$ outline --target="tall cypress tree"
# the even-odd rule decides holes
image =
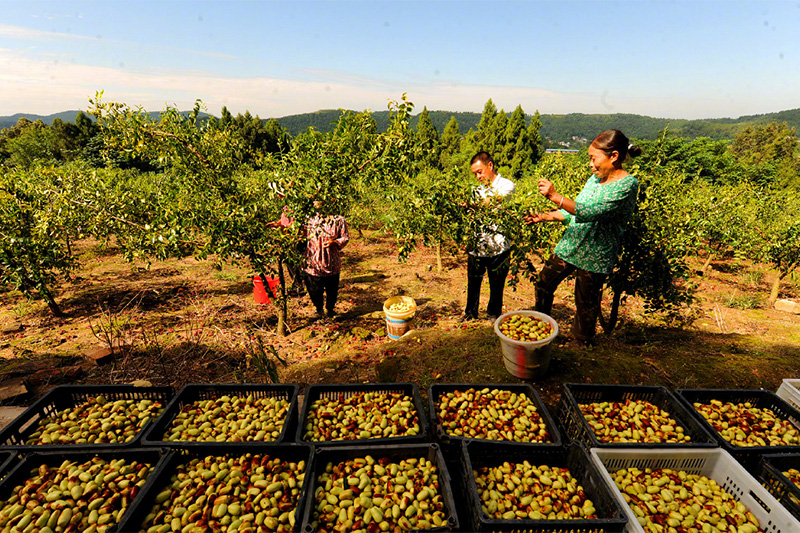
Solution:
[[[451,116],[450,120],[444,128],[440,141],[440,168],[446,169],[458,164],[455,160],[455,156],[460,153],[462,146],[462,138],[457,120],[455,116]]]
[[[543,154],[542,141],[540,131],[542,124],[539,111],[537,110],[531,118],[528,128],[528,138],[527,140],[531,149],[531,165],[535,165],[541,158]]]
[[[440,146],[439,134],[434,125],[430,117],[428,110],[425,106],[419,116],[416,135],[416,143],[421,152],[422,159],[425,164],[434,168],[440,168],[439,154]]]
[[[504,164],[510,167],[509,176],[515,179],[520,179],[531,163],[530,163],[532,152],[528,138],[529,134],[527,129],[525,113],[519,104],[512,114],[505,131],[505,143],[502,150]]]

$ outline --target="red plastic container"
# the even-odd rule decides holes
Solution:
[[[265,276],[269,287],[269,293],[266,291],[262,281],[261,276],[257,275],[253,279],[253,293],[254,299],[257,304],[267,304],[271,303],[270,297],[274,298],[277,293],[276,289],[279,283],[279,278],[273,277]]]

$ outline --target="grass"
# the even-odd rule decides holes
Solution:
[[[734,292],[727,296],[721,299],[721,303],[727,307],[734,309],[745,310],[756,309],[762,306],[765,300],[766,299],[757,293],[749,292],[744,292],[740,293],[734,289]]]

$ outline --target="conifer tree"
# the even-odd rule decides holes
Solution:
[[[505,144],[502,151],[502,160],[510,169],[507,177],[515,179],[520,179],[532,164],[531,160],[533,155],[529,140],[529,133],[527,129],[525,114],[521,106],[519,104],[512,114],[505,131]]]
[[[439,134],[434,125],[430,117],[428,110],[425,106],[419,116],[416,135],[416,145],[420,149],[421,157],[425,165],[435,168],[440,168],[439,152],[440,146]]]
[[[531,118],[528,128],[528,138],[527,140],[531,148],[531,165],[535,165],[541,158],[543,154],[542,143],[542,137],[541,139],[540,131],[542,124],[539,111],[537,110]]]
[[[440,162],[440,168],[447,169],[458,164],[455,160],[455,156],[460,153],[462,146],[462,138],[457,120],[455,116],[451,116],[450,120],[444,128],[440,141],[440,152],[439,156]]]

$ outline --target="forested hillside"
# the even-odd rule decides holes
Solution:
[[[706,137],[713,140],[731,140],[739,133],[749,127],[761,126],[774,122],[786,122],[789,128],[800,129],[800,108],[767,114],[742,116],[738,118],[706,119],[693,120],[660,118],[631,114],[584,114],[580,113],[539,115],[541,124],[540,133],[546,146],[559,146],[580,147],[600,131],[611,128],[621,129],[632,138],[654,140],[665,128],[679,137],[690,138]],[[274,118],[289,135],[296,136],[311,127],[320,132],[326,133],[332,131],[343,110],[335,109]],[[429,111],[430,121],[441,135],[451,118],[455,118],[460,134],[465,134],[471,129],[476,129],[482,113],[470,112]],[[80,111],[76,110],[44,116],[20,113],[0,118],[0,130],[13,127],[21,117],[32,121],[40,120],[48,126],[56,119],[66,122],[73,122]],[[379,130],[386,130],[390,116],[389,111],[371,111]],[[410,125],[416,129],[419,119],[419,113],[410,117]],[[151,118],[157,118],[158,112],[150,112]],[[200,113],[199,118],[207,118],[211,115]],[[527,121],[531,120],[531,115],[526,115]]]

